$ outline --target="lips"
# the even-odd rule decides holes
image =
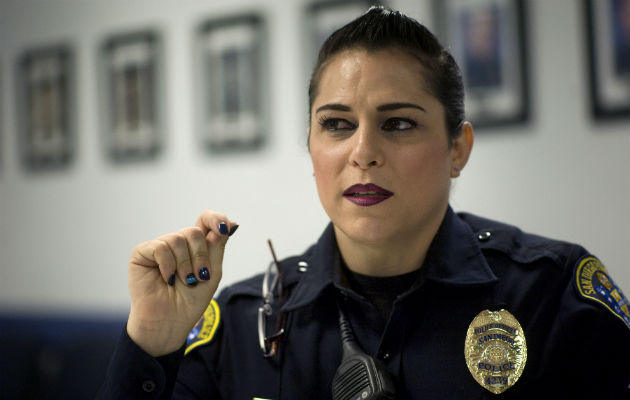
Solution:
[[[375,205],[389,198],[395,194],[377,185],[369,183],[371,184],[356,184],[346,189],[343,193],[343,197],[355,204],[361,206],[366,206],[364,207]]]

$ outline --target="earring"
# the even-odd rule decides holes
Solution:
[[[460,169],[456,167],[453,167],[453,172],[451,173],[451,177],[454,178],[459,177],[460,173]]]

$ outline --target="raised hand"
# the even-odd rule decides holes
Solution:
[[[205,310],[216,291],[222,275],[222,263],[225,248],[228,238],[239,226],[222,214],[209,210],[202,213],[194,227],[188,227],[140,244],[133,249],[129,262],[128,281],[131,303],[127,331],[132,340],[148,353],[155,357],[177,351],[185,342],[188,334]]]

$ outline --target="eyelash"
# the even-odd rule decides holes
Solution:
[[[391,119],[386,120],[383,126],[386,124],[394,122],[399,124],[401,123],[405,123],[409,125],[409,127],[408,128],[400,129],[392,129],[389,131],[404,131],[412,129],[417,127],[418,125],[416,122],[410,119],[406,118],[389,118]]]
[[[356,125],[342,118],[329,117],[323,114],[318,120],[318,122],[323,129],[330,131],[343,131],[352,130],[356,129]],[[411,119],[399,117],[396,117],[387,119],[381,126],[381,128],[387,132],[398,131],[404,131],[412,129],[417,127],[418,123]],[[392,124],[393,123],[399,124],[401,123],[405,123],[409,125],[409,127],[402,129],[385,129],[386,125]],[[349,127],[337,128],[332,124],[343,122],[350,126]]]
[[[318,121],[321,127],[330,131],[347,130],[351,128],[338,128],[332,125],[339,122],[346,122],[353,130],[356,126],[355,125],[342,118],[337,118],[329,117],[325,115],[322,115],[319,119]]]

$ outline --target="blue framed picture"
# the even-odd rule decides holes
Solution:
[[[526,24],[526,12],[524,0],[480,0],[476,1],[458,0],[441,0],[434,3],[439,36],[443,45],[450,49],[462,72],[466,94],[466,117],[477,127],[486,127],[501,126],[526,123],[530,115],[530,106],[528,76],[528,54],[525,28]]]
[[[630,117],[630,0],[585,0],[584,7],[586,20],[588,49],[587,53],[590,79],[590,106],[593,117],[598,120],[624,118]]]

